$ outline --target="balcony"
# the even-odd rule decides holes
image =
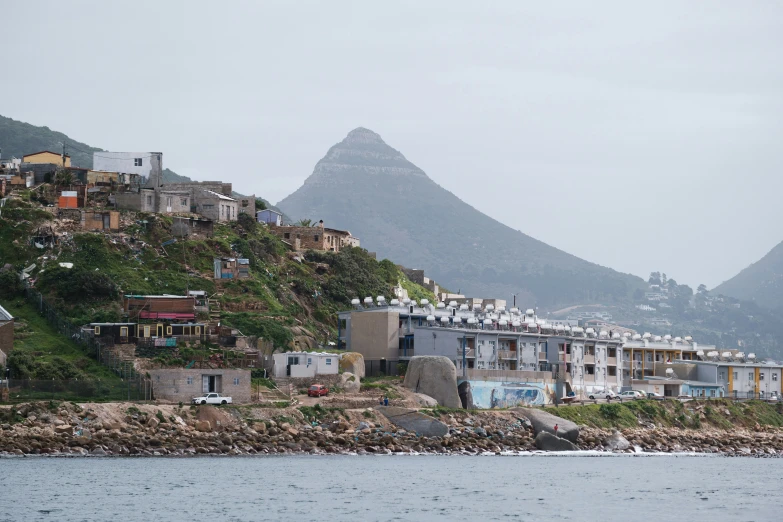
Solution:
[[[617,366],[617,358],[615,357],[608,357],[607,360],[607,366]]]
[[[516,355],[517,351],[499,351],[498,354],[499,359],[511,359],[516,360],[517,356]]]
[[[475,357],[475,349],[467,349],[466,351],[465,349],[466,355],[466,357],[471,358]],[[461,358],[463,354],[463,350],[461,349],[457,349],[457,353],[456,351],[458,357]]]
[[[583,363],[586,364],[595,364],[595,355],[589,354],[585,354],[584,357]]]

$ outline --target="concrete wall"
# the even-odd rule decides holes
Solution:
[[[480,408],[500,408],[520,406],[541,406],[553,403],[554,392],[555,388],[554,382],[506,382],[496,381],[470,380],[473,403],[473,407]]]
[[[82,211],[81,216],[81,226],[83,230],[92,231],[113,231],[118,232],[120,224],[119,222],[120,214],[118,211]]]
[[[189,192],[185,191],[168,191],[164,190],[159,192],[159,204],[158,213],[189,213],[191,210],[191,196]]]
[[[251,195],[247,196],[234,198],[238,201],[238,215],[243,213],[248,214],[252,217],[256,217],[255,195]]]
[[[23,156],[22,163],[41,164],[53,164],[63,166],[62,155],[52,152],[45,151]],[[71,160],[70,156],[66,155],[65,160],[65,167],[71,167]]]
[[[218,222],[223,222],[236,221],[238,218],[238,202],[235,200],[227,200],[203,190],[199,190],[194,192],[194,201],[197,213],[208,219]]]
[[[399,312],[352,312],[350,320],[350,351],[361,353],[366,361],[383,359],[392,360],[398,360],[399,340]]]
[[[153,392],[155,399],[164,401],[188,403],[193,398],[203,394],[203,375],[209,375],[221,376],[222,386],[221,395],[231,396],[234,404],[249,403],[251,399],[251,371],[246,369],[157,369],[159,370],[148,370],[152,380]],[[239,379],[239,384],[235,384],[235,379]]]

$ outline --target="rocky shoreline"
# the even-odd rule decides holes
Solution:
[[[534,427],[521,411],[485,412],[455,412],[427,418],[446,427],[445,435],[428,437],[394,426],[383,414],[370,408],[323,419],[277,415],[277,421],[272,415],[274,411],[252,411],[207,407],[188,408],[169,405],[80,405],[50,402],[25,404],[9,407],[0,417],[0,456],[46,455],[51,456],[187,456],[210,455],[365,455],[370,454],[509,455],[539,451],[541,442]],[[730,431],[665,428],[636,428],[619,431],[580,427],[573,449],[618,453],[688,453],[767,457],[783,456],[783,429],[757,426],[755,431],[740,429]],[[564,437],[557,442],[569,444]]]

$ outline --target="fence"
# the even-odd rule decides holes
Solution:
[[[10,402],[20,402],[38,400],[52,400],[71,401],[88,399],[92,401],[143,401],[152,399],[152,389],[148,384],[140,386],[133,379],[118,383],[111,383],[101,380],[41,380],[11,379],[2,382],[1,386],[8,389],[8,398]]]
[[[40,293],[30,288],[26,288],[26,299],[36,307],[41,315],[61,334],[84,347],[85,352],[109,368],[126,382],[114,384],[109,384],[99,380],[71,381],[53,381],[19,380],[11,379],[10,383],[19,383],[19,392],[15,395],[10,385],[9,395],[12,401],[18,396],[22,400],[35,399],[37,394],[49,394],[48,399],[56,398],[60,399],[69,395],[75,398],[88,398],[96,400],[152,400],[152,386],[149,380],[134,369],[132,360],[124,358],[113,350],[113,342],[107,345],[83,331],[81,327],[73,324],[53,306],[46,301]],[[87,395],[78,395],[80,390]],[[25,389],[24,382],[28,383]]]

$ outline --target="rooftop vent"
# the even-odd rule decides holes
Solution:
[[[421,306],[425,306],[429,304],[429,301],[426,299],[420,299],[422,300],[420,302]]]
[[[364,300],[364,304],[369,306],[373,304],[373,299],[370,297],[366,297]]]
[[[400,301],[397,299],[393,299],[390,301],[390,305],[393,306],[398,306],[400,305]]]
[[[435,306],[439,309],[444,309],[446,306],[444,302],[440,302]]]

